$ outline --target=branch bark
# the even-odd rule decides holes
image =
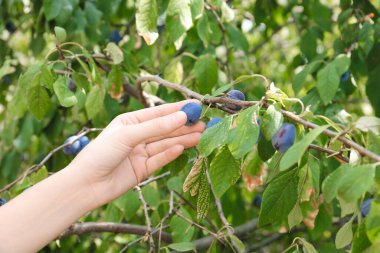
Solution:
[[[60,239],[68,236],[75,235],[79,235],[93,233],[111,232],[112,233],[131,234],[144,236],[148,231],[148,227],[139,225],[128,224],[124,224],[109,222],[87,222],[83,223],[78,223],[71,226],[63,233],[59,237]],[[172,243],[172,238],[170,234],[166,232],[162,232],[161,237],[162,241],[168,243]],[[159,235],[158,231],[152,231],[152,236],[157,239]]]

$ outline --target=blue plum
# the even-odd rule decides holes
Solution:
[[[197,123],[198,122],[201,115],[202,110],[202,106],[197,103],[192,102],[185,105],[180,109],[186,113],[187,117],[186,127],[187,126],[191,126]]]
[[[253,200],[254,207],[255,206],[257,207],[260,208],[262,200],[262,199],[261,195],[256,195]]]
[[[245,94],[238,90],[231,90],[227,93],[228,97],[228,98],[236,100],[245,101]],[[232,104],[228,104],[226,105],[229,109],[234,110],[240,110],[241,108],[241,106]]]
[[[340,77],[340,81],[344,82],[348,80],[350,76],[350,75],[349,71],[347,71]]]
[[[74,92],[76,91],[76,86],[74,81],[72,81],[74,80],[70,78],[69,85],[70,86],[68,86],[71,91]]]
[[[117,30],[115,30],[110,34],[109,39],[110,42],[119,43],[122,39],[122,37],[119,31]]]
[[[363,218],[367,216],[370,210],[371,204],[372,203],[374,199],[372,198],[368,198],[370,199],[366,199],[362,204],[361,209],[361,215]]]
[[[12,21],[6,21],[5,23],[5,27],[8,32],[10,33],[14,33],[16,30],[17,29],[15,25]]]
[[[63,148],[63,152],[67,155],[74,155],[78,153],[81,149],[81,145],[79,140],[76,140],[75,142],[70,145],[67,146]],[[78,137],[76,136],[71,136],[64,142],[65,144],[72,141]]]
[[[88,137],[87,136],[83,136],[79,139],[80,145],[80,150],[81,150],[86,146],[88,145],[90,141]]]
[[[294,143],[296,135],[296,126],[290,123],[284,123],[272,138],[272,143],[273,147],[281,153],[285,153]]]
[[[206,126],[206,129],[211,127],[215,125],[221,121],[223,119],[219,117],[215,117],[209,121]]]
[[[7,202],[5,199],[0,197],[0,206],[2,206],[6,204]]]

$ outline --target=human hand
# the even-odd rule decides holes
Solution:
[[[176,103],[168,104],[119,115],[109,124],[99,136],[82,150],[69,166],[75,170],[75,174],[83,178],[85,184],[89,186],[95,197],[95,207],[102,205],[118,197],[129,189],[133,187],[157,170],[180,156],[185,149],[196,145],[199,141],[201,134],[205,128],[204,124],[201,121],[191,127],[185,126],[186,120],[186,114],[180,110],[182,106],[190,102],[198,102],[195,100],[187,100]]]

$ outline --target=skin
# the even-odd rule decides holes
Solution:
[[[176,159],[185,149],[196,145],[199,141],[201,134],[205,128],[204,124],[200,122],[190,127],[185,126],[186,120],[186,114],[179,110],[184,104],[197,101],[189,100],[123,114],[115,118],[100,135],[83,149],[67,167],[25,191],[0,208],[0,252],[35,252],[59,236],[62,232],[86,213],[115,199],[133,187],[163,166]]]

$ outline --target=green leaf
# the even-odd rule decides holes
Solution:
[[[372,187],[374,183],[375,171],[375,167],[372,165],[363,165],[361,166],[351,167],[345,171],[345,175],[341,179],[339,182],[339,187],[338,192],[339,196],[343,198],[346,202],[354,202],[357,200],[366,192]]]
[[[263,194],[263,198],[261,206],[259,218],[260,227],[269,223],[280,222],[287,218],[296,203],[298,196],[298,180],[297,169],[293,169],[281,173],[276,176],[269,184],[265,190]]]
[[[259,126],[256,122],[252,122],[258,117],[258,106],[253,106],[239,113],[239,114],[236,120],[236,127],[230,130],[228,136],[228,146],[230,150],[234,157],[238,159],[241,158],[250,151],[251,151],[253,147],[257,142],[260,130]]]
[[[330,102],[331,100],[335,95],[339,85],[340,79],[340,77],[336,70],[335,66],[331,63],[327,64],[323,69],[318,72],[317,77],[317,88],[320,95],[321,100],[326,104]]]
[[[187,222],[181,218],[177,216],[173,216],[170,221],[170,226],[171,234],[173,238],[173,241],[178,243],[181,242],[186,242],[191,241],[195,231],[195,228],[192,226]],[[182,207],[179,211],[181,214],[190,219],[192,219],[191,215]]]
[[[336,248],[339,249],[343,248],[350,244],[353,238],[352,225],[352,220],[350,220],[350,221],[343,225],[338,231],[336,235],[335,242]]]
[[[239,161],[234,158],[227,147],[225,146],[221,148],[212,161],[210,167],[210,177],[215,195],[219,198],[237,181],[241,174],[241,171]]]
[[[48,176],[48,172],[45,166],[44,166],[41,168],[36,172],[32,174],[31,173],[30,180],[32,185],[34,185],[43,180],[47,178]]]
[[[198,190],[200,182],[200,178],[202,177],[202,173],[204,173],[204,159],[202,158],[198,158],[195,162],[186,178],[184,183],[183,186],[183,191],[186,192],[190,190],[190,195],[195,196],[198,192]]]
[[[222,15],[221,19],[223,23],[224,22],[228,24],[228,22],[232,22],[235,18],[235,11],[231,8],[230,7],[224,0],[222,3],[221,9]],[[238,31],[237,28],[236,30]],[[248,46],[248,41],[247,44]]]
[[[290,230],[295,226],[299,225],[303,220],[302,210],[301,209],[298,203],[297,203],[291,211],[288,216],[288,220],[289,230]]]
[[[303,252],[306,253],[318,253],[317,251],[312,244],[311,244],[304,239],[302,238],[298,238],[298,239],[302,245],[303,247]]]
[[[238,237],[233,234],[230,234],[228,235],[231,240],[238,249],[239,251],[237,252],[245,252],[245,245]]]
[[[36,118],[40,120],[43,118],[50,108],[51,104],[51,100],[45,88],[41,86],[36,86],[29,89],[28,88],[27,96],[27,100],[29,107],[30,110]]]
[[[270,105],[261,119],[260,127],[263,135],[267,140],[271,140],[281,126],[283,122],[283,116],[278,105]]]
[[[364,51],[365,55],[368,55],[372,48],[374,44],[374,36],[375,32],[372,24],[368,23],[369,22],[364,22],[359,34],[359,44],[360,48]]]
[[[345,55],[339,55],[335,60],[329,63],[317,73],[317,88],[321,98],[325,105],[332,100],[336,93],[340,82],[340,77],[348,68],[350,64],[350,59]]]
[[[53,85],[54,91],[58,98],[60,104],[65,107],[70,107],[74,105],[78,102],[76,97],[74,93],[69,89],[69,79],[64,77],[65,76],[60,76],[54,83]]]
[[[353,238],[352,245],[352,253],[363,253],[365,249],[367,249],[371,244],[371,243],[368,238],[366,232],[366,228],[365,223],[367,222],[361,222],[356,230],[355,234]]]
[[[200,141],[198,145],[198,149],[201,155],[205,157],[210,155],[214,149],[215,149],[225,144],[225,143],[227,139],[229,129],[232,122],[232,118],[231,116],[223,118],[219,123],[212,127],[205,130],[202,135]]]
[[[191,11],[193,20],[195,20],[201,18],[203,13],[204,7],[204,0],[191,0]],[[204,15],[202,16],[206,16],[208,15]]]
[[[286,170],[298,162],[301,158],[307,149],[310,144],[326,129],[328,128],[328,125],[324,126],[322,126],[312,130],[307,134],[298,142],[296,143],[286,151],[280,163],[280,170],[282,171]]]
[[[53,19],[58,16],[63,5],[63,3],[62,1],[50,0],[44,0],[43,4],[43,8],[45,15],[45,16],[48,21]]]
[[[111,71],[110,71],[108,76],[109,82],[109,93],[111,97],[115,99],[119,99],[122,95],[123,91],[123,75],[121,66],[117,65],[112,65]]]
[[[92,2],[86,1],[84,10],[86,15],[86,18],[89,24],[91,24],[91,26],[94,26],[99,22],[102,15],[102,12],[96,8],[96,7]],[[58,2],[60,1],[55,1]]]
[[[124,58],[122,50],[114,43],[108,43],[106,48],[105,49],[106,53],[107,51],[114,64],[121,64],[119,63],[123,62]]]
[[[191,28],[193,24],[190,4],[190,0],[170,0],[168,5],[167,12],[166,21],[166,25],[169,36],[169,41],[174,42],[177,50],[181,47],[184,36],[186,31],[187,31]]]
[[[173,243],[166,246],[174,250],[181,252],[185,252],[193,250],[194,252],[195,248],[195,245],[191,242],[183,242],[179,243]]]
[[[57,26],[55,26],[54,29],[57,40],[58,43],[62,43],[65,42],[66,38],[66,32],[64,28]]]
[[[183,66],[181,62],[180,58],[174,58],[174,59],[170,61],[168,65],[165,67],[164,72],[164,78],[168,81],[178,84],[181,84],[183,79]]]
[[[212,33],[209,23],[207,14],[202,15],[202,16],[197,23],[197,32],[205,47],[208,47],[210,37]]]
[[[199,180],[200,180],[199,185],[199,193],[197,199],[197,219],[200,221],[206,217],[209,209],[210,203],[210,186],[207,179],[206,173],[203,171]]]
[[[85,92],[88,92],[90,89],[90,84],[86,76],[78,73],[76,72],[75,71],[72,75],[72,78],[76,86],[85,90]]]
[[[322,188],[323,193],[325,198],[327,202],[331,202],[333,198],[339,196],[348,203],[354,202],[358,200],[363,194],[371,188],[374,182],[375,170],[374,165],[367,165],[355,166],[348,164],[344,164],[336,170],[327,176],[323,183]]]
[[[218,66],[216,61],[214,57],[208,54],[199,57],[194,66],[194,72],[198,87],[199,90],[202,94],[211,93],[212,88],[216,85],[218,78]]]
[[[85,105],[86,110],[87,114],[90,119],[94,117],[103,109],[105,93],[101,88],[97,86],[93,86],[90,92],[87,97],[87,99]]]
[[[148,45],[152,45],[157,39],[159,35],[157,29],[157,5],[156,0],[140,0],[137,5],[136,22],[137,32],[138,30],[139,35],[143,37],[145,41]]]
[[[373,243],[379,242],[380,236],[380,204],[376,198],[371,204],[370,208],[370,212],[366,218],[365,222],[367,230],[367,235],[369,240]]]
[[[237,28],[234,26],[230,24],[226,24],[225,26],[229,40],[231,41],[231,43],[235,48],[240,49],[246,53],[247,55],[249,48],[249,44],[247,39],[243,33]]]
[[[307,65],[306,66],[303,70],[293,77],[292,81],[292,85],[293,89],[296,94],[300,92],[305,82],[307,76],[314,72],[320,65],[321,63],[321,61],[314,61]]]

